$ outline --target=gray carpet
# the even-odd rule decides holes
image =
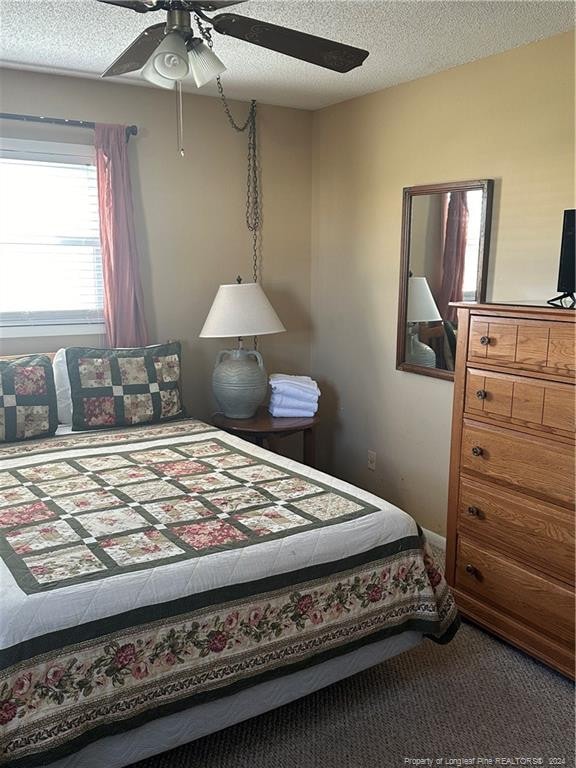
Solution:
[[[444,758],[442,765],[458,765],[457,758],[494,758],[494,765],[512,765],[496,758],[542,758],[542,765],[558,764],[574,768],[574,691],[572,683],[519,651],[468,624],[464,624],[448,646],[439,646],[429,641],[382,664],[300,700],[157,757],[134,764],[133,768],[393,768],[408,765],[404,758]],[[563,762],[550,763],[553,758],[560,758]]]

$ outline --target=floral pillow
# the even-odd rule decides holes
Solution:
[[[32,355],[12,360],[0,360],[0,442],[9,442],[53,435],[57,429],[58,423],[56,396],[51,359],[42,355]]]
[[[180,392],[181,345],[178,341],[165,344],[139,348],[117,349],[98,349],[74,347],[66,348],[66,361],[70,382],[72,401],[72,426],[74,430],[107,428],[168,420],[184,416]]]

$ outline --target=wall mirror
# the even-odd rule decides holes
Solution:
[[[485,301],[493,189],[493,180],[477,180],[405,188],[403,199],[402,242],[397,347],[397,369],[453,380],[457,337],[457,312],[449,303],[457,301]]]

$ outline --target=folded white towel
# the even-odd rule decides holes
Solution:
[[[320,395],[320,391],[315,381],[289,381],[285,379],[277,379],[272,376],[270,378],[270,383],[271,389],[275,392],[286,394],[303,393],[317,397]]]
[[[316,383],[308,376],[303,376],[284,374],[271,374],[269,378],[271,382],[274,381],[280,382],[281,381],[295,382],[306,383]]]
[[[289,394],[280,393],[273,390],[270,400],[270,404],[276,406],[282,407],[307,408],[317,408],[318,402],[318,396],[312,393],[308,393],[297,391],[292,392]]]
[[[287,417],[306,418],[310,418],[314,416],[316,412],[316,409],[297,408],[287,408],[275,406],[269,406],[268,410],[273,417]]]

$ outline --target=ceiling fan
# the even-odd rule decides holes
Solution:
[[[199,88],[225,71],[225,66],[206,43],[212,30],[340,73],[346,73],[361,65],[369,55],[368,51],[284,27],[232,13],[224,13],[213,16],[207,14],[248,0],[99,0],[97,1],[144,13],[155,11],[167,11],[167,21],[149,27],[124,51],[104,73],[102,77],[117,76],[142,69],[142,75],[151,82],[164,88],[174,88],[176,83],[191,75]],[[195,34],[192,24],[192,14],[208,24],[209,28],[199,26],[200,36]]]

